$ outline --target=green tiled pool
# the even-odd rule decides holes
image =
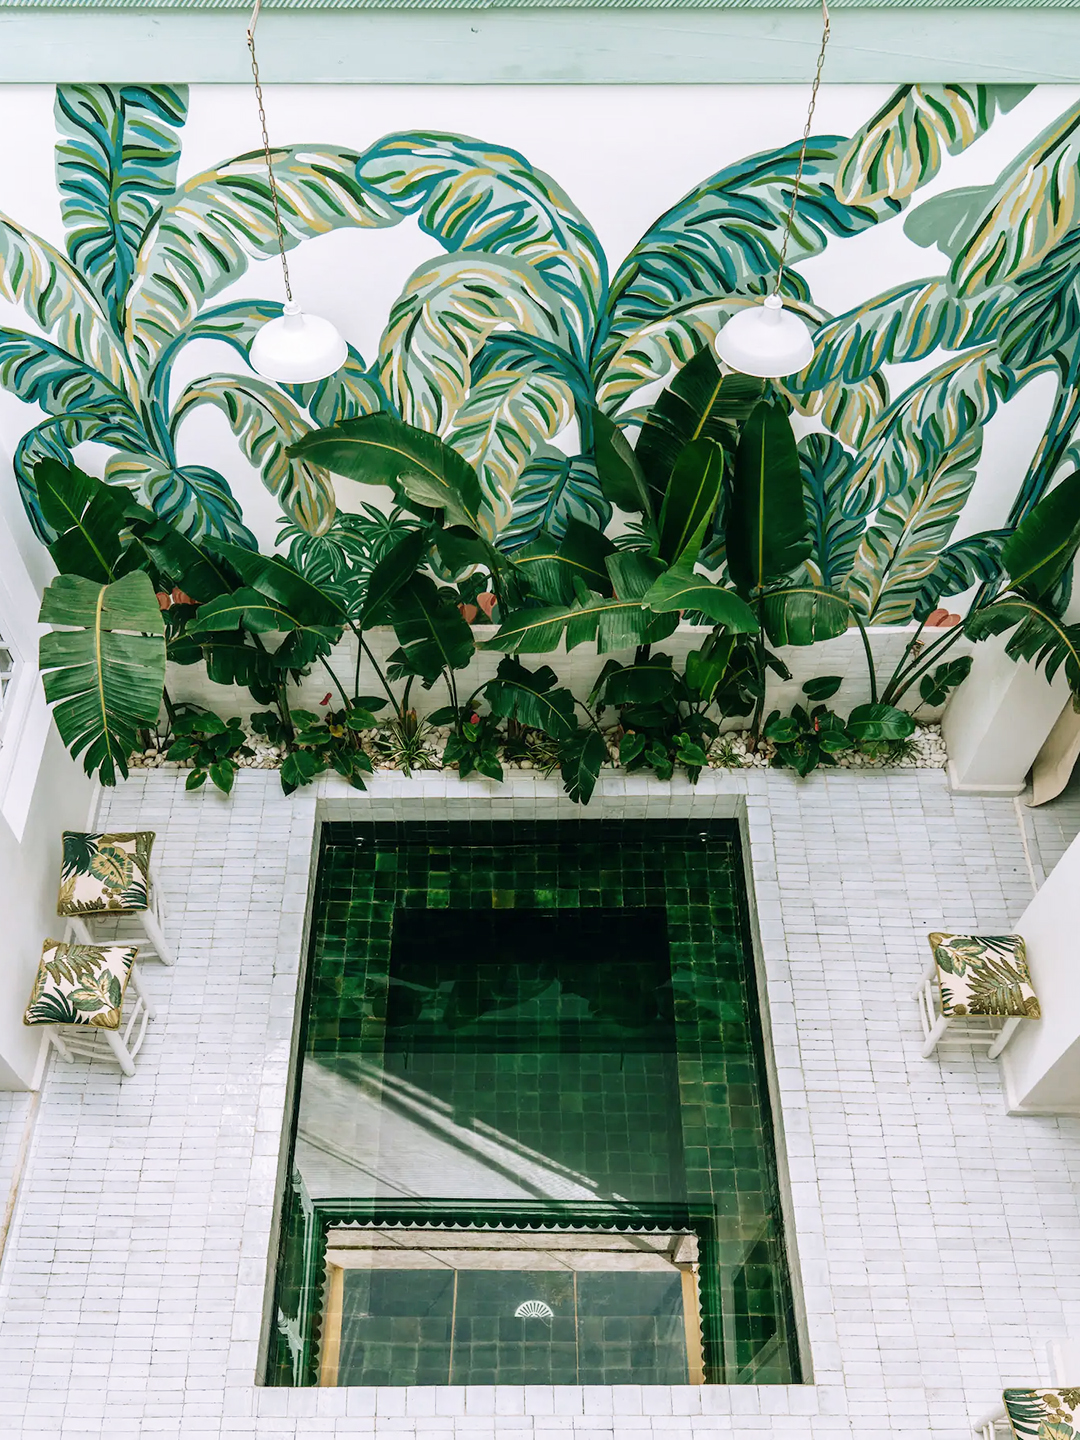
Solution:
[[[269,1383],[290,1385],[794,1383],[800,1380],[738,835],[733,822],[327,824],[316,886],[289,1185],[284,1198]]]

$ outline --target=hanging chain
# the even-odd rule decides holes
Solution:
[[[293,300],[277,183],[274,173],[258,63],[256,55],[254,34],[260,11],[262,0],[256,0],[247,32],[247,43],[251,59],[251,66],[261,127],[263,147],[287,300],[290,304]]]
[[[823,68],[825,53],[830,34],[830,17],[826,0],[822,0],[822,14],[823,28],[814,81],[802,139],[793,190],[786,218],[779,266],[772,294],[779,295],[786,265],[787,256],[796,207],[800,195],[809,137],[816,106]]]

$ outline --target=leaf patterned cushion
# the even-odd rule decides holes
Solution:
[[[951,1017],[971,1016],[1019,1016],[1038,1018],[1041,1014],[1038,1000],[1031,985],[1024,940],[1019,936],[972,936],[931,933],[929,937],[938,971],[943,1015]]]
[[[1005,1389],[1003,1397],[1013,1434],[1020,1440],[1080,1440],[1080,1388],[1055,1388],[1051,1389]]]
[[[154,832],[99,834],[64,831],[63,836],[63,861],[57,914],[63,916],[107,912],[130,912],[148,909],[149,900],[149,864]]]
[[[46,940],[31,996],[24,1017],[24,1024],[81,1024],[108,1029],[119,1029],[124,994],[132,965],[138,952],[137,947],[122,944],[97,946],[51,940]]]

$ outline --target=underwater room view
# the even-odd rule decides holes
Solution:
[[[323,827],[299,1053],[291,1159],[282,1212],[268,1383],[281,1385],[790,1384],[801,1380],[739,834],[735,822],[330,824]]]

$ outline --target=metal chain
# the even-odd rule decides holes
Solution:
[[[826,0],[822,0],[822,12],[823,28],[814,81],[802,139],[793,190],[785,222],[784,234],[778,271],[772,294],[779,295],[784,273],[796,206],[800,195],[809,137],[816,106],[821,79],[826,48],[830,37],[830,17]]]
[[[247,32],[247,43],[251,59],[251,65],[262,135],[263,148],[266,165],[287,301],[291,303],[293,298],[285,244],[285,238],[280,206],[278,189],[274,173],[258,64],[256,55],[254,34],[261,6],[261,0],[256,0]]]

